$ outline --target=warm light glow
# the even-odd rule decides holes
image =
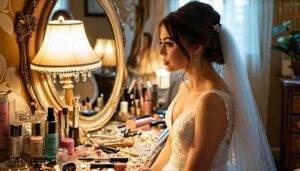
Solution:
[[[55,20],[48,23],[47,27],[44,41],[39,51],[36,55],[31,62],[31,68],[38,71],[48,73],[69,73],[78,72],[91,71],[100,67],[101,63],[99,59],[94,52],[89,43],[85,33],[84,26],[82,21],[74,20],[65,20],[62,22]]]
[[[94,51],[98,58],[101,59],[103,57],[105,50],[107,41],[109,40],[107,39],[102,39],[98,38],[96,41],[94,48]]]
[[[156,82],[158,86],[158,88],[163,89],[169,88],[170,86],[170,72],[169,72],[165,69],[158,69],[156,72]]]
[[[60,23],[64,22],[64,17],[63,16],[59,16],[58,19],[58,20]]]
[[[94,49],[94,51],[101,60],[103,66],[107,66],[111,67],[116,66],[116,56],[115,41],[112,39],[97,39]]]

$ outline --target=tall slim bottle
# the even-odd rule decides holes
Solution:
[[[56,154],[58,149],[58,145],[59,143],[57,129],[57,124],[55,120],[54,112],[54,108],[53,107],[49,107],[48,109],[48,113],[46,125],[45,143],[44,154],[44,158],[47,160],[51,160],[56,158]]]

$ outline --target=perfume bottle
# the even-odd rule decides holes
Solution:
[[[57,124],[55,120],[54,112],[54,108],[53,107],[49,107],[48,109],[47,122],[46,124],[47,126],[45,138],[44,159],[49,160],[55,159],[58,148],[59,140],[58,142]]]
[[[18,122],[22,124],[23,132],[23,147],[22,154],[25,155],[30,155],[30,139],[32,131],[32,124],[30,118],[31,114],[27,112],[18,112],[17,114],[18,118]]]
[[[30,156],[33,158],[38,158],[36,159],[42,158],[43,150],[43,138],[41,130],[42,125],[41,122],[35,122],[37,123],[33,123],[33,132],[31,137],[30,138]]]
[[[9,135],[9,105],[7,93],[4,91],[0,91],[0,143],[0,161],[3,161],[8,159]]]
[[[47,115],[46,111],[42,110],[35,110],[35,111],[32,117],[32,121],[35,122],[40,122],[41,124],[41,134],[44,138],[45,136],[45,131],[46,133],[45,128],[46,126],[45,125],[47,117]]]
[[[10,154],[10,158],[17,158],[21,156],[21,154],[23,147],[23,141],[22,128],[22,124],[18,123],[11,123],[10,126],[10,149],[9,147]]]

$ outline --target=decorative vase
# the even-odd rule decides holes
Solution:
[[[292,61],[292,68],[294,72],[294,76],[297,78],[300,78],[300,61]]]

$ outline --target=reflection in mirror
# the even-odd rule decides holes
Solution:
[[[64,0],[58,0],[50,16],[50,20],[57,20],[59,16],[64,16],[64,18],[69,19],[79,20],[83,21],[87,37],[91,46],[94,47],[94,51],[102,63],[102,67],[100,69],[93,72],[91,77],[90,77],[85,81],[80,80],[77,82],[75,81],[73,82],[74,88],[73,87],[74,96],[79,96],[81,104],[81,115],[86,116],[92,116],[100,112],[103,107],[104,107],[110,96],[115,83],[116,73],[116,61],[117,61],[114,37],[110,22],[106,15],[86,15],[92,12],[104,11],[98,2],[94,0],[96,5],[89,6],[89,8],[84,9],[84,1]],[[59,82],[58,77],[54,85],[61,100],[64,101],[64,90],[62,86]],[[84,10],[91,10],[87,11]]]

